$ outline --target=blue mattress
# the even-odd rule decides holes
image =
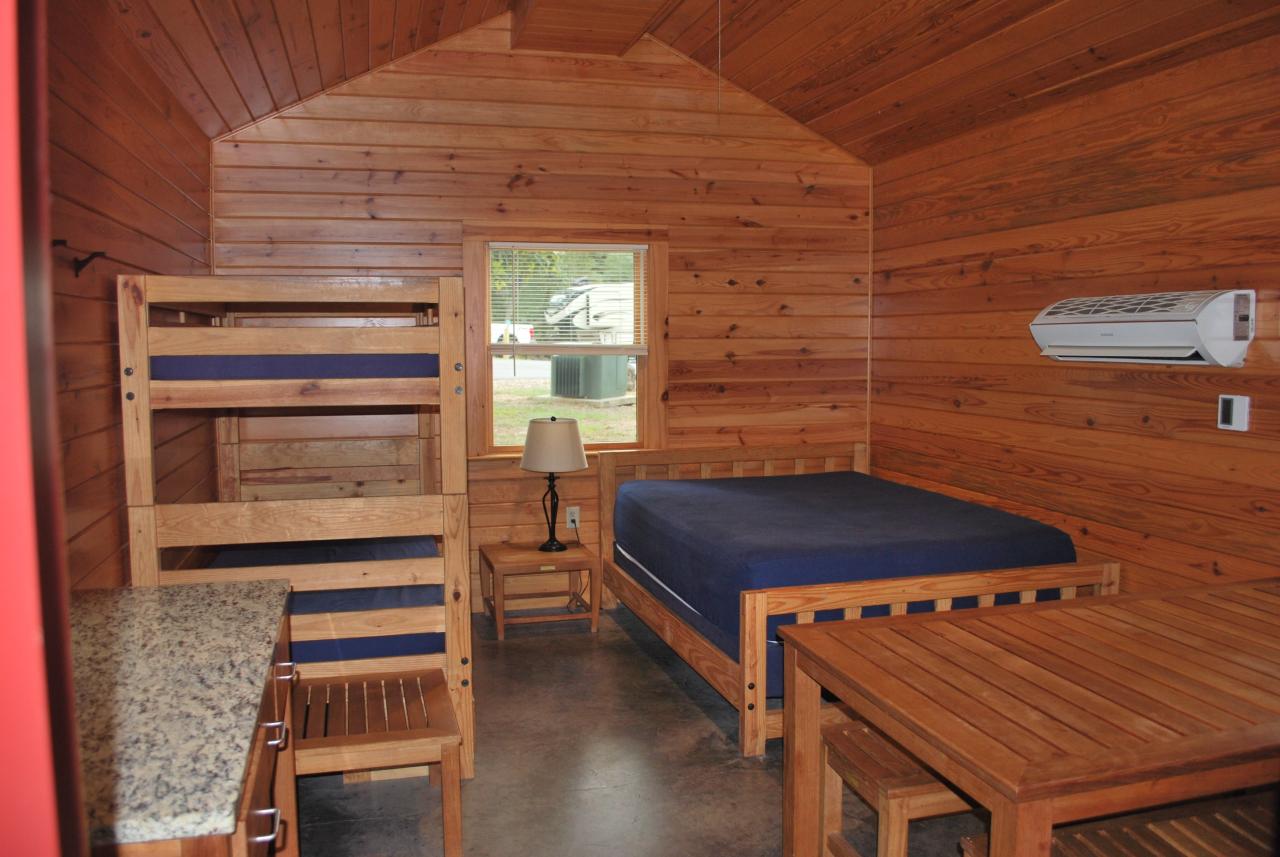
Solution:
[[[163,356],[151,357],[151,379],[166,381],[201,380],[251,380],[439,377],[439,360],[437,354],[308,354],[304,355],[243,355]]]
[[[435,538],[423,536],[231,546],[221,548],[209,566],[216,568],[233,568],[270,565],[294,565],[418,558],[438,556]],[[444,604],[443,586],[439,584],[299,592],[291,593],[289,610],[292,615],[430,606]],[[292,658],[299,663],[441,653],[445,650],[444,633],[428,633],[292,642]]]
[[[739,594],[745,590],[792,585],[843,582],[929,574],[1073,562],[1076,556],[1070,537],[1058,529],[1016,515],[861,474],[846,472],[757,478],[628,482],[619,488],[614,511],[615,561],[645,588],[736,661],[739,655]],[[768,694],[776,697],[782,693],[781,650],[776,641],[776,627],[794,622],[793,617],[772,617],[769,627]],[[817,619],[840,617],[837,611]]]

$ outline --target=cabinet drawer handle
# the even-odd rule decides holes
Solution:
[[[269,843],[273,843],[277,841],[281,827],[281,811],[277,808],[254,810],[252,814],[260,816],[269,815],[272,817],[272,823],[271,832],[266,835],[250,837],[249,841],[256,844]]]
[[[277,669],[284,668],[288,669],[287,674],[276,676],[276,680],[292,682],[297,676],[297,664],[293,661],[280,662],[275,665]]]
[[[283,721],[274,721],[261,724],[262,728],[277,730],[277,737],[266,741],[267,746],[281,750],[287,745],[288,735],[289,733],[287,724]]]

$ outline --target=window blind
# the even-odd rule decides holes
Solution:
[[[647,354],[647,246],[638,245],[490,243],[489,270],[490,348],[495,355],[566,355],[570,354],[637,355]]]

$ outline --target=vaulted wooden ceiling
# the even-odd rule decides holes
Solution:
[[[621,55],[643,35],[652,23],[672,5],[671,0],[513,0],[512,7],[514,18],[512,32],[513,45],[518,48],[540,50],[566,50],[565,44],[573,44],[573,51]]]
[[[1280,31],[1280,4],[1275,0],[110,0],[120,19],[207,134],[217,135],[512,8],[518,48],[619,54],[647,32],[873,164],[989,124]]]
[[[119,21],[207,135],[213,137],[239,127],[508,10],[509,0],[108,0]],[[100,3],[104,0],[72,0],[76,3]]]
[[[997,121],[1273,32],[1280,26],[1280,4],[1273,0],[846,0],[679,0],[650,30],[656,36],[872,164]],[[717,7],[723,25],[717,31]]]

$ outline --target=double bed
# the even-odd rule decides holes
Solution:
[[[784,624],[1056,598],[1116,591],[1119,569],[1112,563],[1079,563],[1070,536],[1055,528],[1023,517],[867,475],[864,445],[785,448],[602,453],[600,467],[605,579],[611,590],[739,709],[743,754],[762,754],[766,739],[781,733],[781,709],[768,707],[768,699],[782,696],[782,657],[775,631]]]

